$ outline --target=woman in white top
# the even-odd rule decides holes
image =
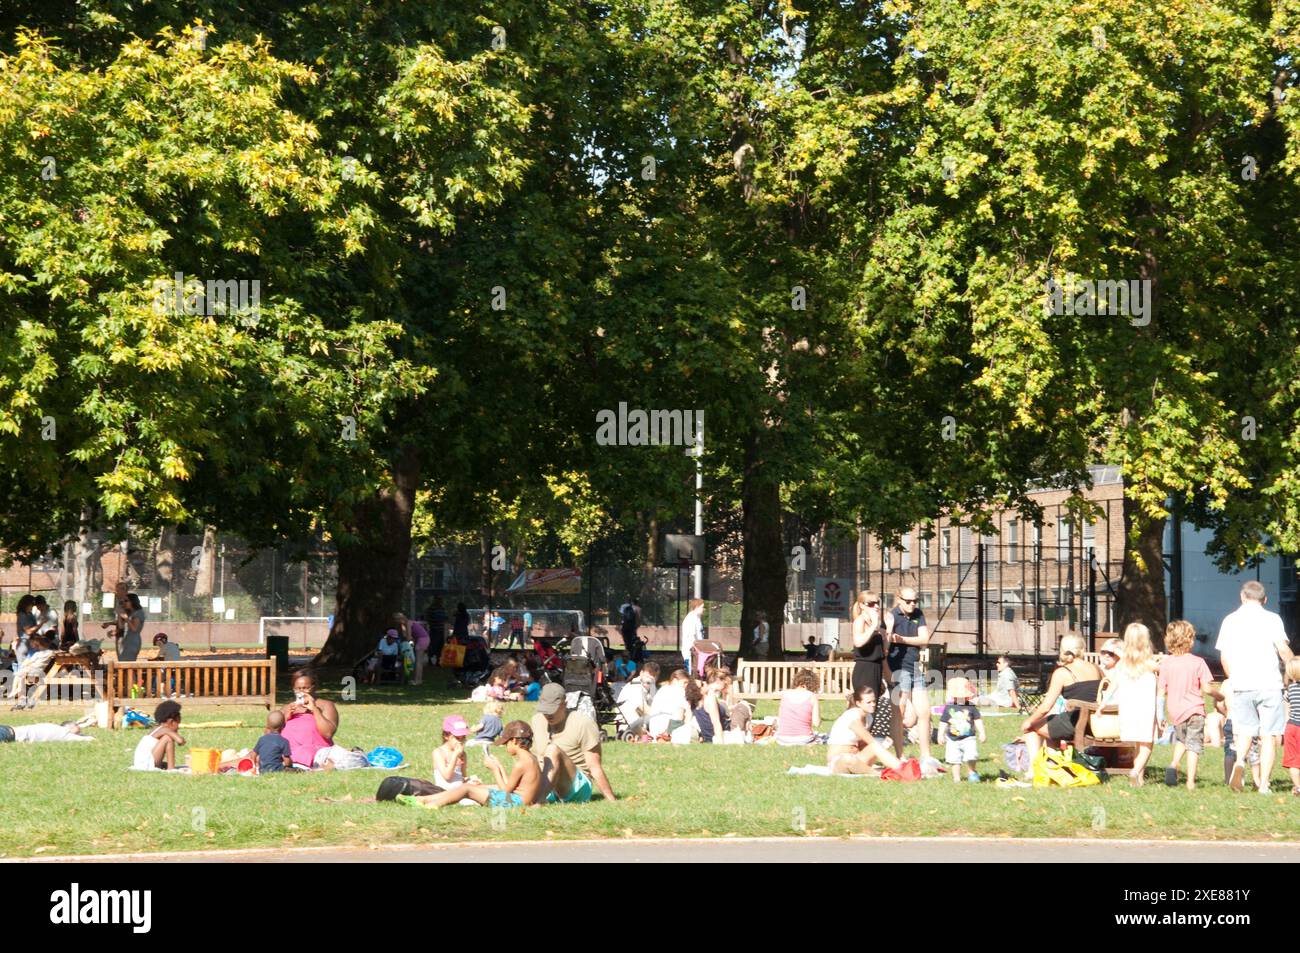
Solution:
[[[896,756],[887,750],[871,735],[868,727],[876,706],[876,694],[869,686],[863,685],[848,696],[848,707],[833,725],[828,737],[828,765],[835,774],[868,774],[876,763],[897,770],[902,763]]]

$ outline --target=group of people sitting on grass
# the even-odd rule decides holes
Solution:
[[[531,723],[516,719],[504,725],[493,741],[513,759],[509,773],[487,746],[483,746],[482,762],[495,783],[487,784],[470,772],[467,740],[473,728],[460,715],[449,715],[442,720],[442,744],[432,752],[434,793],[423,795],[398,795],[397,801],[419,808],[439,808],[468,800],[489,807],[508,809],[548,803],[585,803],[597,792],[610,802],[616,798],[603,765],[601,735],[597,725],[588,715],[567,709],[564,687],[551,683],[542,687]]]
[[[1175,619],[1165,627],[1166,654],[1155,653],[1149,628],[1139,622],[1126,626],[1123,639],[1111,639],[1100,649],[1100,667],[1084,657],[1084,639],[1070,634],[1060,641],[1059,660],[1042,701],[1024,721],[1022,738],[1032,758],[1042,743],[1063,744],[1074,740],[1081,712],[1066,705],[1071,700],[1115,705],[1118,713],[1118,741],[1137,747],[1129,777],[1134,786],[1142,785],[1155,740],[1172,730],[1174,748],[1172,762],[1165,772],[1166,785],[1177,786],[1180,763],[1186,755],[1186,787],[1195,790],[1199,758],[1207,742],[1221,739],[1225,749],[1225,768],[1229,785],[1240,792],[1248,767],[1256,790],[1267,795],[1279,745],[1283,747],[1283,767],[1289,771],[1293,794],[1300,797],[1300,663],[1291,652],[1280,617],[1264,608],[1267,599],[1263,585],[1253,580],[1242,585],[1239,608],[1224,618],[1216,645],[1226,678],[1215,685],[1205,660],[1190,653],[1196,632],[1189,622]],[[1206,696],[1213,701],[1213,711],[1206,712]]]
[[[301,670],[293,679],[294,700],[268,713],[262,734],[251,748],[248,757],[257,773],[268,773],[286,769],[327,770],[365,766],[357,761],[357,753],[334,743],[340,720],[337,705],[328,699],[318,697],[319,685],[315,675]],[[177,749],[187,744],[180,732],[183,706],[176,700],[166,699],[157,706],[154,713],[154,726],[138,743],[133,760],[135,770],[175,770],[185,762]]]

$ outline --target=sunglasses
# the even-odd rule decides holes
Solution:
[[[900,601],[904,603],[911,603],[913,604],[917,602],[917,598],[901,598]]]

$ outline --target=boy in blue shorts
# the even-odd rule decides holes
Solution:
[[[398,795],[396,801],[412,806],[435,808],[455,804],[467,798],[487,807],[514,808],[542,803],[538,796],[541,790],[541,771],[537,760],[532,754],[533,732],[528,723],[516,720],[507,724],[494,743],[504,746],[515,762],[508,778],[499,760],[485,752],[485,762],[495,776],[497,785],[463,784],[437,794],[422,796]]]

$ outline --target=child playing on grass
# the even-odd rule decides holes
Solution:
[[[947,688],[948,701],[940,717],[940,740],[945,741],[945,761],[950,767],[950,772],[954,782],[961,782],[961,765],[966,764],[968,771],[967,781],[978,783],[981,779],[976,769],[978,757],[977,737],[980,744],[986,741],[985,727],[979,710],[972,700],[976,693],[966,677],[956,677],[949,680]]]
[[[178,731],[182,716],[180,703],[166,699],[157,706],[153,717],[158,726],[141,739],[135,751],[133,765],[136,770],[174,770],[176,766],[176,747],[187,743]]]
[[[471,783],[437,794],[422,796],[398,795],[396,801],[412,806],[436,808],[458,803],[467,798],[483,806],[510,809],[542,803],[541,771],[537,759],[531,752],[533,733],[528,723],[516,720],[505,726],[496,743],[504,746],[515,762],[508,778],[500,762],[490,754],[485,753],[485,761],[495,776],[496,786]]]
[[[258,774],[279,772],[292,766],[289,742],[280,734],[285,724],[285,717],[281,711],[275,710],[268,714],[264,733],[257,742],[252,751],[252,760]]]
[[[467,742],[467,746],[478,745],[491,745],[503,731],[502,716],[504,712],[504,705],[501,701],[493,699],[485,703],[483,710],[483,716],[478,723],[470,727],[470,731],[476,733],[473,739]]]
[[[1169,725],[1174,729],[1174,748],[1170,766],[1165,769],[1165,783],[1172,787],[1178,784],[1178,767],[1185,751],[1187,755],[1187,790],[1195,790],[1198,760],[1204,749],[1205,727],[1205,693],[1214,694],[1210,670],[1203,659],[1190,653],[1195,637],[1195,628],[1186,620],[1172,620],[1166,627],[1165,642],[1169,653],[1160,660],[1158,675],[1158,709],[1163,705],[1165,719],[1160,728],[1162,735]]]
[[[1292,796],[1300,796],[1300,657],[1294,657],[1285,664],[1285,698],[1288,708],[1288,718],[1284,731],[1283,765],[1289,772],[1293,785]]]

